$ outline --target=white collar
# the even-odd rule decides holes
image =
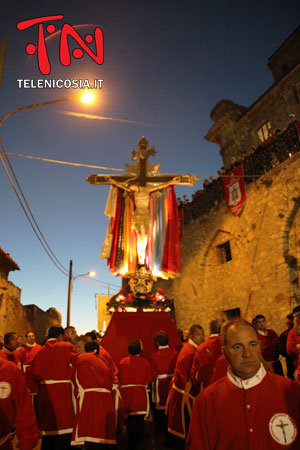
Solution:
[[[36,343],[32,344],[26,343],[25,345],[29,347],[33,347],[37,344]]]
[[[197,348],[198,346],[198,345],[194,343],[194,341],[190,338],[189,337],[188,343]]]
[[[263,331],[261,330],[257,330],[258,333],[263,336],[267,336],[268,332],[267,334],[267,330]]]
[[[210,334],[209,338],[210,337],[216,337],[220,335],[218,334]]]
[[[158,349],[162,349],[169,348],[169,345],[165,345],[167,346],[158,346]]]
[[[230,382],[234,385],[238,387],[246,390],[255,386],[261,383],[266,374],[266,371],[263,365],[261,364],[260,368],[254,376],[250,378],[245,380],[240,378],[234,374],[233,373],[230,366],[229,367],[227,371],[227,376]]]
[[[57,338],[50,338],[46,340],[48,341],[46,342],[51,341],[57,340]]]

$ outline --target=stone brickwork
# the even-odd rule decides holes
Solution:
[[[174,299],[177,327],[184,329],[197,322],[201,323],[208,333],[208,324],[210,320],[228,310],[240,308],[242,316],[251,321],[254,316],[260,313],[265,315],[269,326],[280,332],[284,329],[286,316],[299,298],[299,286],[298,269],[300,262],[300,152],[295,154],[247,187],[247,201],[240,215],[235,217],[227,208],[225,201],[219,204],[184,228],[184,235],[181,243],[182,275],[177,279],[160,283],[168,297]],[[232,260],[226,261],[226,256],[221,245],[229,241]]]
[[[61,314],[53,308],[51,308],[46,312],[42,310],[35,305],[22,305],[19,298],[11,296],[5,293],[4,295],[0,296],[0,335],[4,335],[5,333],[13,331],[24,337],[27,331],[34,331],[38,343],[42,342],[46,334],[48,327],[61,322]]]
[[[37,342],[40,343],[44,340],[48,328],[52,325],[61,323],[61,314],[55,308],[51,308],[45,312],[35,305],[27,305],[23,306],[21,303],[21,289],[8,280],[9,272],[13,270],[20,270],[16,262],[0,247],[0,336],[13,331],[24,338],[27,331],[32,331],[35,333]]]

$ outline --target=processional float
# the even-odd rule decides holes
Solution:
[[[191,186],[200,180],[195,175],[175,174],[163,174],[159,172],[160,164],[151,165],[148,160],[150,156],[155,156],[156,152],[154,147],[149,148],[149,143],[143,136],[138,143],[138,150],[131,150],[132,159],[136,164],[125,164],[126,172],[121,175],[117,174],[103,175],[93,174],[86,179],[93,185],[111,185],[105,210],[105,214],[109,217],[109,221],[105,239],[101,254],[101,259],[106,259],[111,273],[129,280],[130,292],[127,292],[127,298],[133,301],[137,299],[153,300],[153,283],[160,278],[165,279],[174,278],[180,274],[180,242],[182,226],[182,220],[178,211],[174,185],[186,185]]]

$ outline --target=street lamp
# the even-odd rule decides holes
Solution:
[[[70,260],[69,273],[68,296],[67,311],[67,321],[66,325],[67,327],[70,326],[70,319],[71,301],[71,297],[72,293],[73,285],[74,280],[80,277],[85,276],[90,276],[92,277],[96,275],[97,274],[93,271],[90,271],[84,274],[76,275],[78,276],[73,277],[72,272],[72,268],[73,264],[72,260]]]
[[[18,112],[26,109],[30,109],[36,107],[58,103],[66,101],[77,101],[79,100],[83,103],[91,103],[94,99],[94,98],[93,94],[85,92],[79,97],[76,95],[71,96],[60,99],[53,100],[39,103],[25,106],[17,108],[11,111],[4,116],[0,121],[0,127],[6,119],[12,115]]]

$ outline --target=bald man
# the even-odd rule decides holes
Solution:
[[[266,372],[262,364],[261,347],[257,333],[252,324],[242,319],[236,319],[225,324],[222,331],[223,343],[223,351],[230,365],[226,376],[209,386],[197,397],[193,411],[186,449],[191,450],[239,450],[243,449],[254,450],[268,450],[283,449],[296,450],[300,448],[300,386],[295,382],[272,373]]]

